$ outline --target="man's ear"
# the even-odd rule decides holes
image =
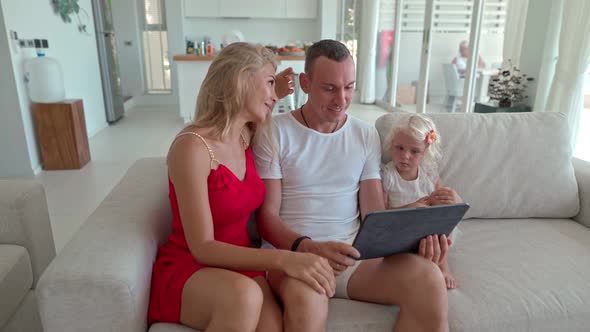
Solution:
[[[305,73],[303,73],[303,72],[299,74],[299,81],[301,89],[307,94],[309,94],[310,88],[310,80],[309,76]]]

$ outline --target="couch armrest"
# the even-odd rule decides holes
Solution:
[[[578,214],[573,219],[590,228],[590,162],[584,161],[573,157],[573,162],[575,173],[576,178],[578,185],[579,196],[580,202],[580,210]]]
[[[32,180],[16,179],[0,180],[0,243],[19,245],[26,248],[30,256],[33,274],[33,286],[37,283],[41,274],[55,256],[55,248],[44,189],[42,185]]]
[[[171,214],[167,195],[168,191],[165,162],[160,158],[137,161],[53,261],[42,276],[37,289],[39,308],[45,332],[94,331],[116,331],[143,332],[147,331],[147,312],[152,266],[159,245],[164,242],[170,232]]]

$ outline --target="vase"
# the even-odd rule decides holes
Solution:
[[[499,101],[498,106],[504,108],[511,107],[512,105],[512,103],[510,99],[503,99]]]

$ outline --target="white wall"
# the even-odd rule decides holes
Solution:
[[[5,28],[2,6],[0,6],[0,115],[2,119],[0,122],[0,177],[6,177],[29,176],[33,174],[33,170],[31,166],[31,161],[28,152],[27,141],[19,101],[17,97],[17,90],[12,63],[10,48],[8,37],[8,32]]]
[[[83,23],[87,25],[87,30],[90,35],[81,34],[74,23],[66,24],[54,12],[50,1],[28,0],[0,0],[4,16],[4,26],[6,30],[16,30],[20,39],[31,39],[35,38],[48,39],[49,43],[49,49],[47,55],[55,59],[61,64],[66,94],[66,98],[72,99],[77,98],[83,99],[88,136],[92,136],[107,126],[103,97],[97,50],[92,13],[91,0],[80,0],[80,6],[88,12],[88,17],[82,14]],[[17,94],[11,96],[12,102],[17,102],[20,107],[23,128],[26,139],[30,165],[33,170],[38,170],[40,166],[39,155],[34,133],[34,128],[30,108],[30,102],[24,81],[24,64],[26,60],[35,56],[34,49],[28,48],[10,50]],[[8,155],[5,150],[0,150],[0,156]],[[18,123],[6,124],[18,128]],[[8,102],[3,99],[3,104]]]
[[[112,1],[112,13],[116,39],[122,91],[124,96],[138,96],[144,94],[144,81],[143,62],[141,38],[139,27],[139,1],[135,0],[129,1]],[[130,42],[132,45],[125,45],[125,42]]]

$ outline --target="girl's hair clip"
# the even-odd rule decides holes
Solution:
[[[425,139],[426,144],[429,145],[433,144],[437,139],[437,136],[434,130],[433,129],[429,131],[426,136]]]

